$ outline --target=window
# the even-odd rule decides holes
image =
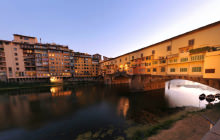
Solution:
[[[15,53],[13,54],[16,56],[19,54]]]
[[[180,72],[187,72],[187,68],[180,68]]]
[[[192,72],[201,72],[202,68],[200,67],[192,67]]]
[[[177,59],[174,59],[175,64],[177,61]]]
[[[143,53],[141,53],[141,59],[143,57]]]
[[[161,72],[165,72],[165,67],[161,67]]]
[[[18,61],[18,58],[16,56],[15,61]]]
[[[125,61],[127,61],[127,57],[126,56]]]
[[[19,71],[19,68],[17,66],[16,70]]]
[[[157,64],[157,61],[153,61],[153,64]]]
[[[171,51],[172,47],[171,46],[167,46],[167,51]]]
[[[148,69],[147,68],[147,72],[150,72],[152,70]]]
[[[20,65],[18,64],[20,63],[16,63],[16,66]]]
[[[156,54],[155,53],[155,50],[152,50],[152,55]]]
[[[166,63],[166,62],[165,58],[164,60],[160,60],[160,64],[162,64]]]
[[[153,68],[153,72],[156,72],[158,70],[155,68]]]
[[[181,58],[181,60],[179,61],[184,62],[188,61],[188,59],[187,57],[185,58]]]
[[[148,63],[145,63],[145,66],[148,66]]]
[[[132,60],[134,60],[134,56],[132,56]]]
[[[121,63],[121,58],[120,61]]]
[[[175,68],[170,68],[170,72],[175,72]]]
[[[215,73],[215,69],[207,69],[206,68],[205,73]]]
[[[198,55],[194,56],[191,56],[191,61],[199,61],[204,60],[204,55]]]
[[[194,39],[192,39],[188,41],[188,45],[190,46],[194,45]]]
[[[17,48],[14,48],[14,51],[17,51]]]
[[[151,56],[147,56],[146,59],[147,60],[151,60]]]
[[[174,61],[171,59],[170,58],[169,63],[172,63]]]

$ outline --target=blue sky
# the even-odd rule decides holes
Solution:
[[[54,42],[58,44],[68,45],[71,50],[85,52],[92,54],[97,53],[110,57],[114,57],[149,45],[205,25],[220,20],[220,0],[1,0],[0,3],[0,39],[7,40],[12,40],[12,34],[16,33],[25,35],[40,37],[44,43],[48,42],[50,43]]]

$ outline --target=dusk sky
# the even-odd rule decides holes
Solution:
[[[12,40],[13,38],[12,34],[16,33],[41,38],[43,43],[50,43],[54,42],[58,44],[69,45],[67,46],[75,51],[86,52],[91,54],[98,53],[109,57],[113,57],[138,49],[174,36],[220,20],[220,0],[34,0],[1,0],[0,3],[1,6],[0,11],[0,39],[5,40]]]

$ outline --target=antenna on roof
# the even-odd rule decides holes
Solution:
[[[41,42],[41,37],[40,39],[40,44]]]

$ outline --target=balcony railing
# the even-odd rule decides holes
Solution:
[[[0,53],[0,57],[5,57],[5,54],[4,53]]]

